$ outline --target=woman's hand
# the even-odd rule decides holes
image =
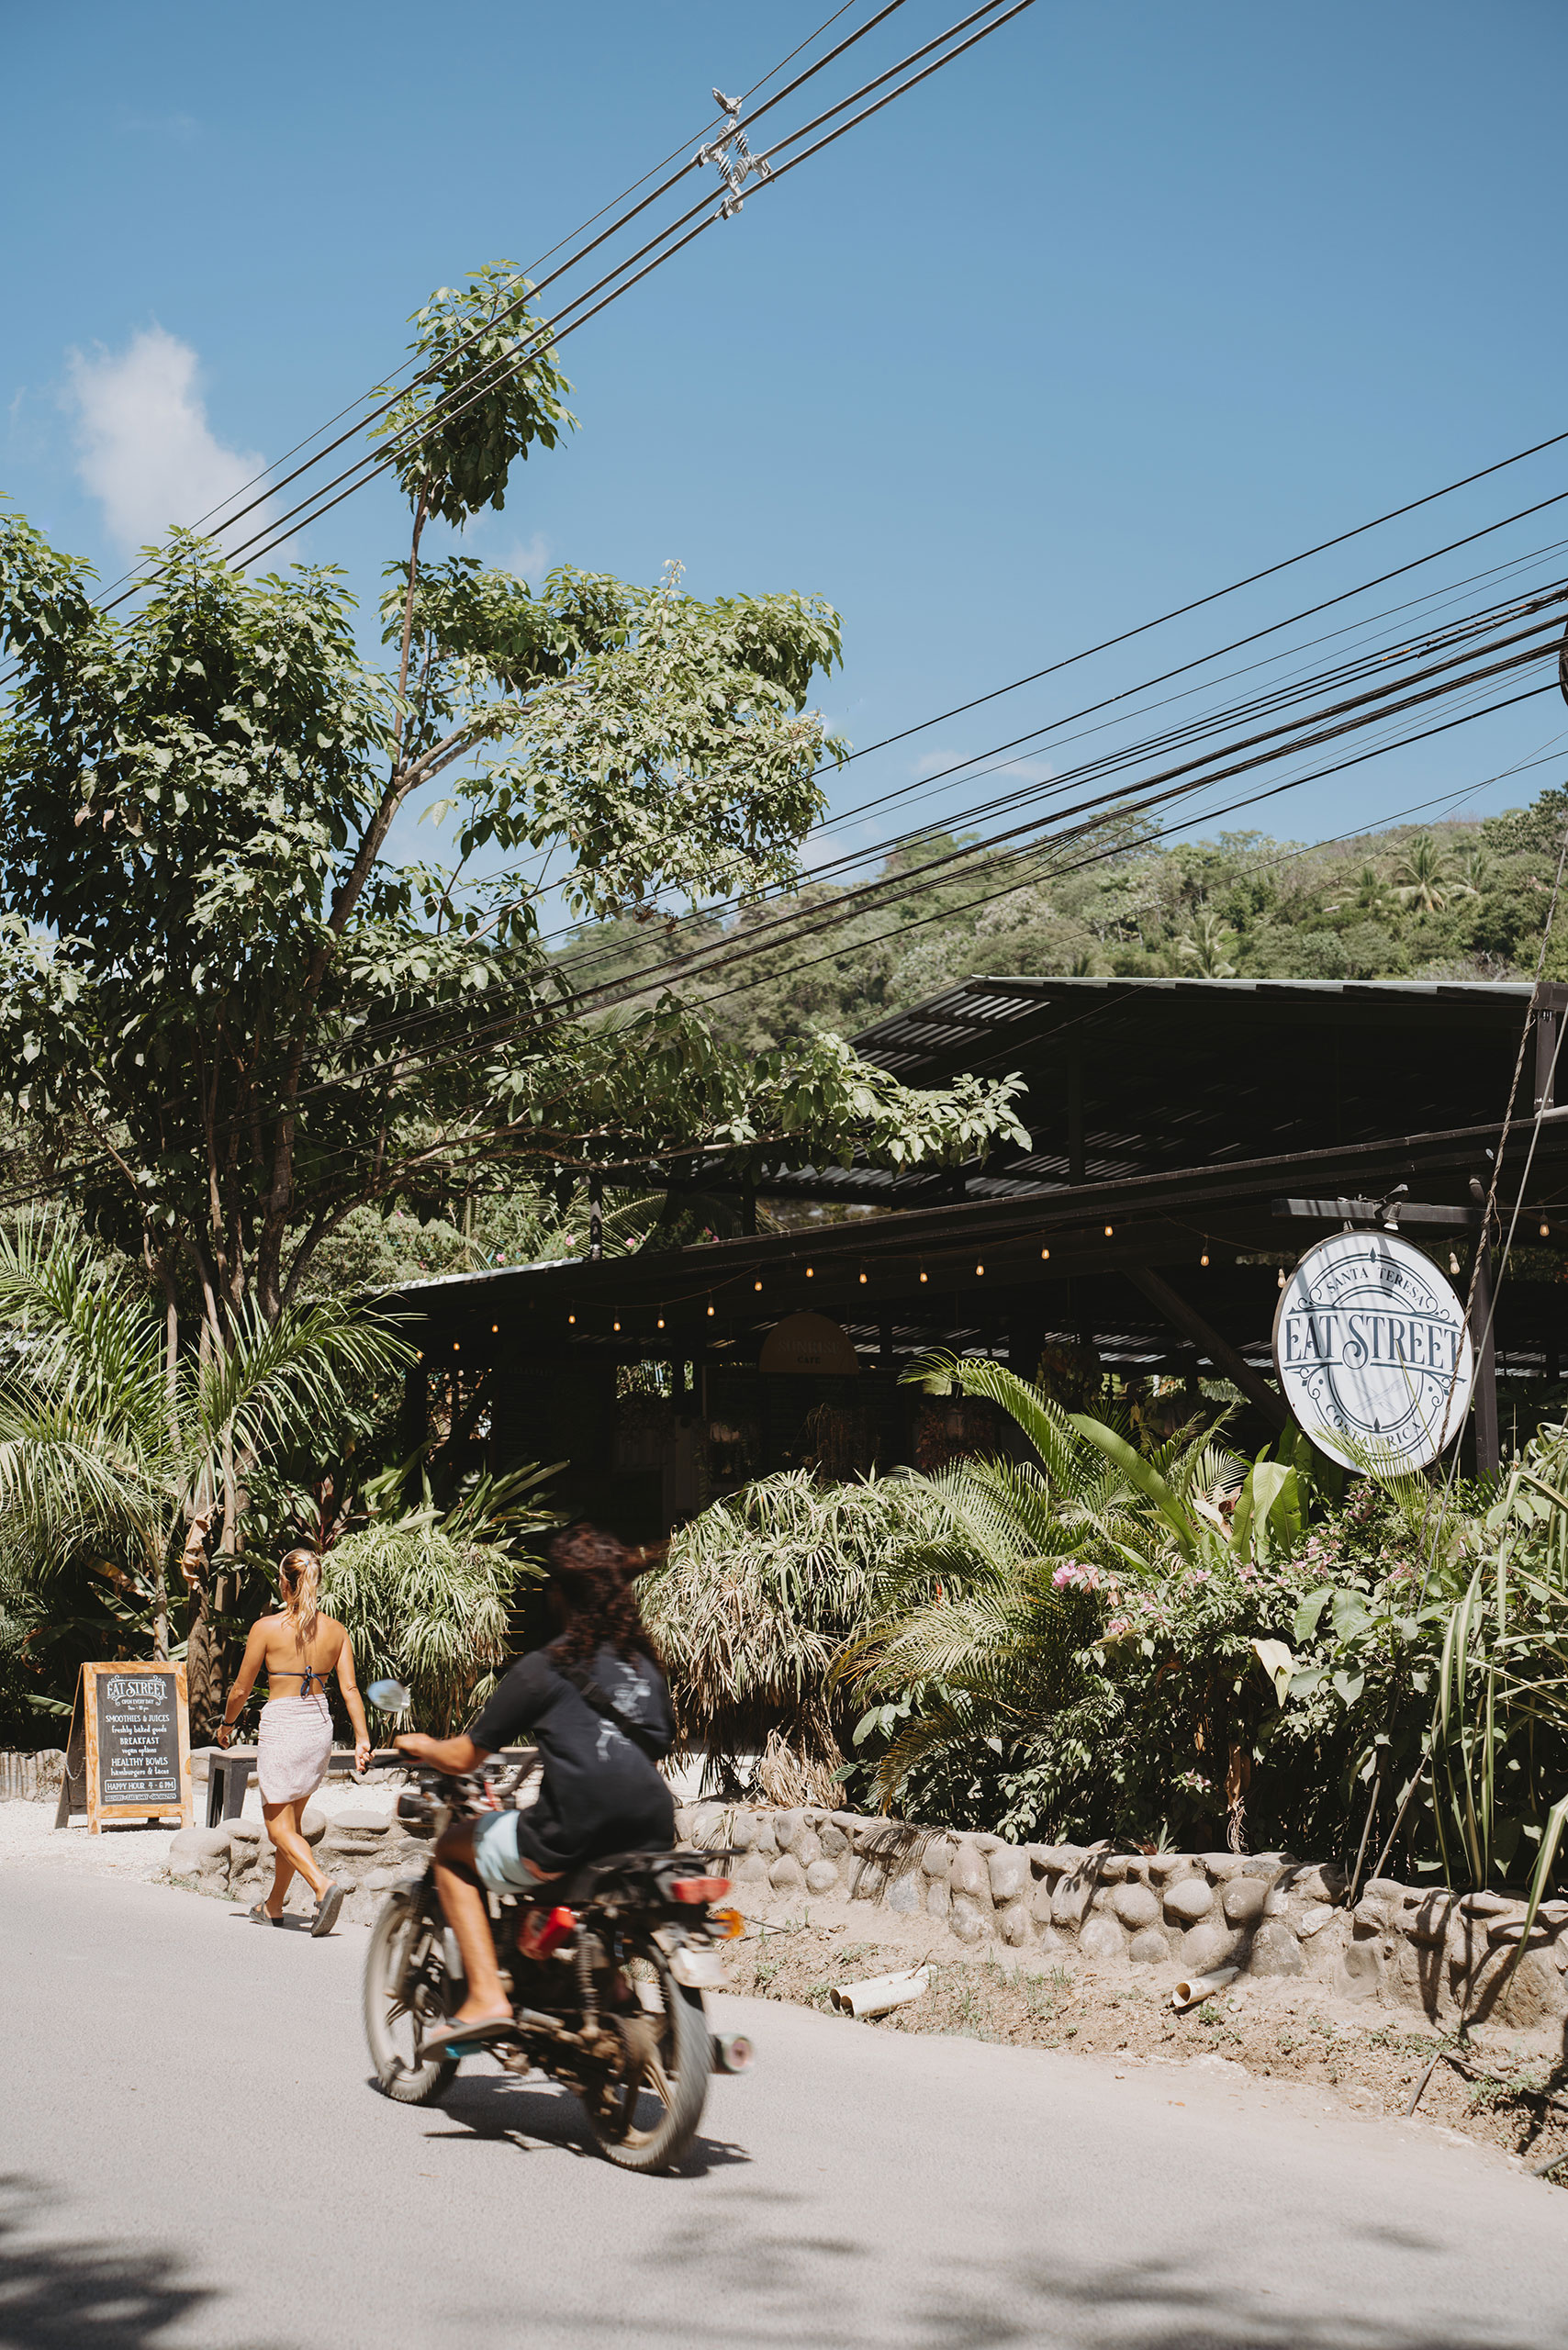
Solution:
[[[217,1744],[226,1749],[230,1741],[233,1726],[227,1721],[222,1721],[215,1733]]]
[[[354,1768],[356,1774],[363,1775],[369,1766],[372,1751],[371,1746],[367,1738],[361,1738],[356,1740],[354,1751]]]

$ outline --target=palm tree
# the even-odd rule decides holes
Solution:
[[[1236,976],[1236,965],[1228,959],[1226,950],[1234,942],[1234,935],[1212,910],[1204,908],[1195,914],[1191,932],[1178,942],[1178,954],[1182,961],[1193,964],[1202,976],[1216,979]]]
[[[1423,913],[1435,913],[1443,911],[1452,889],[1451,863],[1448,855],[1428,834],[1422,834],[1413,843],[1396,868],[1401,878],[1394,892],[1401,904]]]
[[[193,1718],[210,1710],[214,1665],[204,1538],[223,1494],[250,1470],[348,1412],[353,1384],[384,1378],[410,1360],[410,1350],[382,1322],[327,1302],[289,1308],[270,1326],[255,1310],[240,1309],[225,1351],[167,1361],[164,1318],[127,1270],[106,1261],[78,1230],[42,1217],[0,1234],[0,1536],[17,1578],[49,1597],[52,1629],[70,1633],[61,1610],[75,1610],[77,1629],[117,1635],[120,1651],[148,1639],[157,1659],[170,1656],[170,1582],[178,1564],[194,1596],[189,1669]]]
[[[1375,918],[1389,912],[1391,905],[1391,893],[1385,878],[1374,864],[1368,862],[1362,867],[1357,885],[1357,905],[1371,917]]]

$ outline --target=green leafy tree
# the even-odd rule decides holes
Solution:
[[[217,1349],[251,1305],[270,1323],[297,1293],[314,1251],[363,1205],[416,1199],[426,1214],[471,1198],[476,1179],[633,1168],[644,1183],[700,1160],[960,1157],[1015,1126],[1009,1088],[963,1083],[948,1097],[908,1093],[829,1037],[756,1063],[670,993],[618,1022],[566,1002],[537,935],[542,857],[571,906],[596,919],[625,917],[670,887],[754,891],[795,879],[800,839],[823,805],[819,770],[835,748],[806,703],[812,677],[838,659],[838,619],[822,600],[791,593],[698,600],[670,574],[649,588],[564,568],[542,590],[462,556],[420,567],[426,519],[456,522],[503,499],[511,464],[569,430],[564,383],[526,307],[527,284],[504,266],[438,294],[416,318],[414,385],[381,424],[413,511],[413,539],[383,608],[393,676],[361,660],[342,580],[325,568],[247,579],[188,533],[172,535],[145,600],[121,621],[93,604],[88,574],[16,517],[0,525],[0,635],[22,673],[0,730],[0,1093],[70,1158],[92,1225],[142,1259],[165,1299],[171,1352],[190,1295]],[[459,763],[457,866],[395,865],[383,853],[398,813]],[[481,852],[497,869],[469,882]]]

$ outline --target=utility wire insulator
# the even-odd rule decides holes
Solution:
[[[715,163],[726,184],[726,193],[721,209],[722,218],[731,218],[742,209],[744,185],[751,174],[763,181],[772,176],[771,166],[765,158],[752,156],[739,121],[744,99],[728,97],[715,86],[712,95],[728,118],[728,127],[719,139],[698,149],[694,161],[700,166]]]

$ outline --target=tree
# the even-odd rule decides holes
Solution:
[[[1236,965],[1227,958],[1227,950],[1235,942],[1219,917],[1212,910],[1202,909],[1195,915],[1191,932],[1178,942],[1178,953],[1182,960],[1193,965],[1200,975],[1207,978],[1223,979],[1236,976]]]
[[[14,1233],[0,1235],[0,1546],[14,1581],[48,1600],[48,1616],[32,1628],[32,1646],[64,1643],[73,1665],[83,1649],[150,1638],[156,1657],[170,1653],[170,1594],[181,1570],[194,1599],[188,1665],[193,1718],[212,1713],[211,1582],[203,1536],[244,1461],[256,1462],[319,1430],[347,1408],[349,1386],[398,1371],[410,1352],[384,1325],[319,1302],[283,1311],[270,1326],[248,1300],[232,1315],[223,1350],[188,1349],[170,1372],[162,1317],[131,1272],[106,1260],[81,1234],[52,1220],[24,1220]]]
[[[819,769],[839,751],[806,702],[812,678],[839,658],[839,620],[820,599],[791,593],[695,599],[673,570],[650,588],[562,568],[542,591],[462,555],[421,566],[424,529],[502,504],[511,464],[570,430],[564,382],[526,307],[527,283],[504,264],[438,295],[415,317],[418,375],[379,425],[412,509],[412,538],[382,609],[397,673],[379,674],[354,649],[350,594],[330,568],[244,578],[191,534],[171,534],[144,601],[121,621],[94,606],[87,566],[57,554],[18,517],[0,525],[0,632],[22,675],[0,730],[0,1092],[68,1155],[92,1225],[141,1258],[164,1297],[172,1363],[187,1286],[216,1350],[252,1305],[270,1323],[288,1307],[315,1248],[364,1203],[438,1205],[470,1193],[478,1171],[631,1169],[646,1183],[686,1166],[852,1156],[959,1158],[1017,1128],[1007,1083],[910,1094],[828,1035],[761,1061],[725,1045],[670,992],[622,1022],[572,1001],[540,946],[541,857],[572,909],[595,918],[648,913],[667,889],[752,894],[796,879],[800,842],[823,804]],[[457,866],[396,865],[384,856],[389,827],[410,799],[465,759]],[[483,882],[465,878],[481,851],[500,862]]]
[[[1422,834],[1413,843],[1397,867],[1400,878],[1394,893],[1401,904],[1423,913],[1439,913],[1446,907],[1454,886],[1451,859],[1428,834]]]

